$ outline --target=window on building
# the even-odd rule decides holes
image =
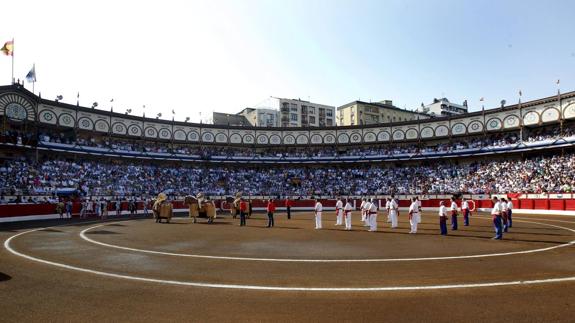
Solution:
[[[290,120],[293,121],[298,121],[298,115],[296,114],[292,114],[294,113],[290,114]]]
[[[333,126],[333,120],[331,119],[326,119],[326,122],[327,126]]]
[[[310,124],[314,124],[316,123],[316,119],[315,116],[309,116],[309,122]]]
[[[296,112],[298,111],[297,106],[297,104],[292,103],[291,106],[291,110],[292,112]]]
[[[315,114],[315,107],[309,106],[308,109],[309,114]]]
[[[328,117],[332,117],[333,115],[333,111],[328,109],[326,113],[327,118]]]

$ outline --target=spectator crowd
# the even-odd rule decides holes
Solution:
[[[72,191],[82,196],[153,196],[160,192],[177,195],[195,194],[200,191],[210,195],[230,196],[241,190],[246,195],[285,196],[343,195],[400,194],[440,194],[463,193],[479,194],[502,193],[540,193],[544,192],[569,193],[575,191],[575,155],[570,154],[563,156],[540,157],[522,160],[504,160],[466,163],[436,162],[431,165],[421,164],[395,166],[391,165],[301,166],[302,165],[257,167],[241,166],[201,166],[174,164],[143,165],[128,161],[109,162],[52,160],[36,163],[23,160],[8,160],[0,164],[0,193],[4,196],[26,195],[51,196],[63,191]]]
[[[402,154],[449,153],[472,149],[490,149],[516,145],[523,143],[531,143],[556,140],[562,138],[575,136],[574,128],[570,125],[564,128],[562,135],[557,127],[545,128],[531,131],[522,141],[519,132],[514,132],[480,135],[458,139],[417,143],[373,145],[366,147],[348,146],[310,147],[283,147],[257,148],[246,146],[242,147],[234,146],[194,145],[173,143],[168,144],[155,141],[133,140],[104,136],[99,138],[93,137],[67,137],[62,134],[48,134],[44,133],[39,135],[39,142],[73,145],[80,147],[89,147],[122,152],[132,152],[170,154],[175,154],[189,156],[195,156],[207,159],[214,157],[276,157],[299,158],[369,156],[390,156]]]

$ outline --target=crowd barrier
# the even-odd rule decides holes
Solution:
[[[575,215],[575,196],[571,194],[557,194],[541,195],[529,194],[497,195],[513,200],[514,213]],[[48,203],[42,204],[6,204],[0,205],[0,222],[7,222],[55,218],[60,217],[56,214],[56,205]],[[469,201],[471,211],[482,212],[489,212],[493,205],[492,201],[489,196],[479,195],[464,195]],[[444,201],[446,207],[450,207],[450,195],[434,195],[432,196],[420,196],[421,204],[424,211],[437,211],[440,201]],[[292,199],[292,211],[313,211],[316,202],[312,199]],[[267,199],[260,197],[253,197],[251,200],[253,212],[265,211],[267,204]],[[231,209],[231,203],[227,201],[222,197],[213,199],[220,214],[226,214]],[[330,198],[320,198],[324,211],[334,211],[337,200]],[[410,204],[410,196],[406,195],[398,196],[400,210],[407,210]],[[174,209],[180,212],[185,212],[187,208],[181,200],[173,200]],[[80,216],[81,202],[73,202],[72,213],[74,217]],[[277,212],[285,212],[285,199],[276,199]],[[361,197],[350,198],[354,209],[358,209],[361,203]],[[381,210],[385,207],[385,196],[377,196]],[[122,214],[127,214],[128,202],[124,201],[121,205]],[[109,214],[115,214],[114,202],[109,202],[108,207]],[[142,213],[144,208],[142,201],[136,203],[138,213]],[[461,206],[461,200],[457,200],[457,204]],[[150,203],[147,209],[151,209]]]

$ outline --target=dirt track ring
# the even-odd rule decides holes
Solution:
[[[101,224],[87,228],[80,232],[80,237],[87,242],[107,247],[129,251],[152,254],[169,256],[214,259],[224,260],[245,261],[280,262],[296,262],[319,263],[350,263],[373,262],[393,262],[449,260],[493,257],[508,256],[518,254],[525,254],[543,252],[568,246],[575,245],[575,240],[555,246],[550,247],[501,253],[454,256],[432,257],[402,258],[385,258],[363,259],[296,259],[242,257],[220,256],[193,254],[166,252],[120,246],[97,241],[86,236],[86,233],[94,229],[108,225],[109,224]],[[536,224],[563,229],[575,233],[575,230],[559,226],[531,221],[518,220],[517,222]]]
[[[17,238],[26,234],[52,227],[47,227],[21,232],[10,237],[4,242],[4,246],[11,254],[33,261],[66,269],[93,274],[101,276],[136,281],[148,282],[173,285],[212,288],[275,291],[339,292],[363,292],[431,290],[472,288],[540,284],[566,282],[575,281],[575,276],[550,278],[545,279],[500,281],[480,283],[459,283],[436,285],[408,286],[355,287],[297,287],[252,285],[234,284],[221,284],[215,283],[159,279],[137,276],[118,274],[110,272],[94,270],[42,259],[22,253],[12,248],[11,242]],[[419,258],[422,260],[441,260],[486,257],[492,257],[498,255],[504,255],[539,252],[574,245],[575,240],[553,247],[500,254],[447,257]],[[223,257],[216,257],[233,260],[276,261],[294,261],[281,259],[277,260],[265,260],[257,258]],[[517,222],[526,222],[563,229],[575,233],[574,229],[544,223],[518,220]],[[133,251],[159,253],[152,251],[144,251],[131,248],[109,245],[97,242],[95,243],[110,247]],[[340,259],[336,261],[355,262],[373,262],[373,259],[351,259],[344,260]],[[318,262],[332,262],[337,260],[320,260],[300,259],[295,261]],[[406,261],[406,259],[380,259],[375,261]],[[213,258],[213,256],[192,255],[201,258]],[[82,231],[82,233],[94,228],[92,227]],[[412,259],[408,261],[418,261]]]

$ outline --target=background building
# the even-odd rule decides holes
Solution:
[[[468,112],[467,102],[465,100],[462,105],[456,104],[451,102],[446,98],[442,98],[440,99],[434,98],[433,103],[424,106],[422,103],[421,112],[435,116],[448,116],[464,114]]]
[[[311,102],[298,99],[292,99],[276,98],[280,108],[280,125],[283,127],[316,127],[335,126],[335,107]]]
[[[421,119],[427,119],[431,116],[418,112],[401,109],[393,105],[391,99],[378,102],[374,102],[354,101],[345,105],[338,107],[337,110],[338,125],[342,126],[359,125],[364,125],[397,122]]]
[[[242,125],[247,122],[248,125],[259,127],[318,127],[335,126],[335,107],[311,102],[298,99],[290,99],[270,97],[259,104],[252,108],[246,108],[234,115],[230,114],[213,112],[213,116],[214,124],[227,124],[229,118],[230,125]]]
[[[252,126],[263,127],[279,127],[279,111],[277,110],[265,108],[246,108],[237,114],[244,116]]]
[[[213,124],[218,125],[242,126],[251,126],[251,124],[248,120],[244,115],[213,112]]]

